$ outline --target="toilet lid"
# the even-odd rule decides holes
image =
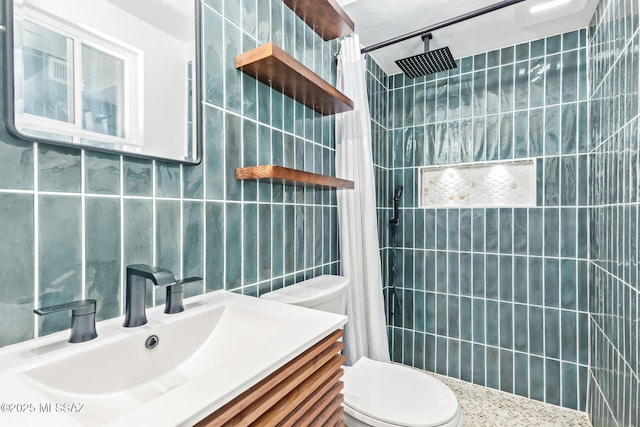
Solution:
[[[426,427],[442,425],[454,419],[458,412],[458,402],[452,391],[445,385],[431,376],[410,368],[393,364],[374,361],[363,357],[346,372],[343,379],[344,385],[343,393],[344,397],[344,403],[356,411],[386,423],[411,427]]]

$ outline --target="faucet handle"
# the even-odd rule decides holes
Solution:
[[[164,313],[169,314],[173,314],[178,313],[184,311],[183,298],[183,294],[184,284],[204,280],[200,277],[192,277],[186,278],[176,281],[175,285],[167,286],[166,295],[166,300]]]
[[[85,300],[79,300],[67,303],[51,306],[34,309],[34,313],[41,315],[45,315],[49,314],[68,310],[72,310],[72,315],[76,316],[79,315],[86,315],[91,314],[96,312],[96,299],[87,299]]]
[[[184,285],[184,284],[198,281],[202,281],[203,279],[202,277],[192,276],[194,277],[190,277],[186,278],[176,281],[176,285],[173,286],[180,285]]]
[[[34,309],[34,313],[40,315],[46,315],[63,311],[72,310],[71,333],[69,340],[70,343],[76,343],[88,341],[97,337],[97,333],[95,327],[96,299],[84,299],[62,304]]]

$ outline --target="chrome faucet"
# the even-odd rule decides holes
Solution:
[[[72,310],[71,329],[71,333],[68,342],[73,343],[78,343],[88,341],[97,337],[95,322],[96,308],[96,299],[86,299],[58,305],[34,309],[34,313],[40,315],[46,315],[68,310]]]
[[[134,327],[141,326],[147,323],[146,310],[146,279],[150,280],[155,285],[161,287],[175,285],[176,281],[172,272],[168,270],[143,264],[127,265],[126,284],[125,316],[124,327]]]

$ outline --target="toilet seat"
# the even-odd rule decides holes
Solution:
[[[407,367],[363,358],[347,370],[343,378],[344,411],[350,416],[368,425],[376,427],[448,427],[461,425],[461,415],[456,397],[448,387],[433,377]]]

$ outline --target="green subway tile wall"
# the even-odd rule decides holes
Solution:
[[[329,175],[334,175],[334,118],[322,116],[234,69],[235,55],[269,41],[277,42],[290,54],[330,82],[335,83],[336,68],[333,60],[339,42],[325,42],[279,0],[203,0],[201,4],[203,21],[204,152],[202,165],[190,166],[16,140],[0,128],[0,227],[3,236],[0,246],[0,281],[5,284],[0,291],[0,324],[11,325],[0,332],[0,347],[70,327],[69,314],[37,318],[31,313],[34,306],[56,304],[84,297],[97,298],[99,320],[117,317],[123,313],[123,274],[127,263],[150,263],[169,268],[178,276],[203,276],[206,281],[185,286],[186,296],[222,288],[253,295],[321,274],[338,272],[337,213],[335,191],[235,180],[235,167],[274,163]],[[164,292],[149,291],[149,305],[164,303]]]
[[[395,284],[402,309],[398,315],[388,317],[391,352],[395,361],[573,409],[585,410],[588,372],[588,222],[588,162],[587,35],[585,29],[461,59],[457,69],[410,81],[401,74],[386,76],[372,60],[368,69],[375,169],[377,174],[379,226],[388,302],[389,284]],[[488,161],[534,158],[537,168],[537,206],[530,208],[429,209],[419,207],[418,180],[420,167],[482,164]],[[396,258],[395,276],[391,264],[393,235],[389,227],[394,186],[404,185],[399,225],[395,232]]]
[[[590,370],[589,413],[594,426],[639,426],[640,364],[638,341],[640,334],[639,316],[640,287],[638,283],[638,223],[639,217],[638,168],[639,164],[638,123],[640,40],[639,6],[637,1],[622,1],[602,0],[591,22],[589,35],[591,131],[590,146],[591,161],[590,166],[591,243],[590,248],[591,267],[590,278]]]

